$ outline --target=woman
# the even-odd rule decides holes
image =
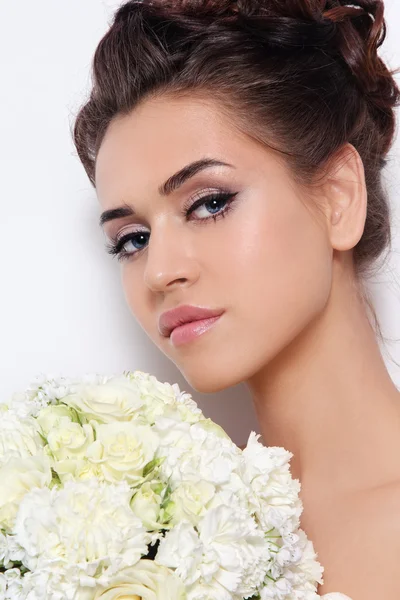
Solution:
[[[355,600],[398,600],[400,581],[400,397],[383,361],[365,283],[367,275],[390,242],[389,204],[381,183],[381,171],[393,139],[399,92],[392,74],[377,55],[385,36],[384,6],[380,0],[358,0],[347,6],[343,0],[144,0],[122,4],[95,53],[93,91],[74,124],[74,140],[80,158],[97,193],[102,211],[101,224],[109,241],[109,252],[120,259],[124,292],[133,315],[158,348],[173,361],[193,388],[209,394],[245,381],[251,391],[264,442],[291,450],[293,475],[302,481],[303,527],[313,542],[326,574],[322,595],[339,590]]]

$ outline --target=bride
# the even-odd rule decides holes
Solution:
[[[211,394],[244,381],[250,389],[265,444],[283,446],[293,453],[292,472],[302,482],[302,526],[312,541],[326,572],[320,594],[340,591],[356,600],[398,600],[400,582],[400,395],[386,369],[379,347],[380,331],[365,283],[377,260],[390,245],[391,222],[387,197],[381,182],[381,172],[393,140],[399,92],[392,73],[377,55],[385,36],[384,6],[380,0],[357,0],[348,5],[342,0],[147,0],[126,2],[116,12],[110,28],[97,47],[93,64],[93,90],[76,117],[73,134],[78,155],[98,196],[108,251],[119,260],[125,297],[134,317],[158,348],[174,363],[195,390]]]

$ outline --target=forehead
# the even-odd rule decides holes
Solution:
[[[254,169],[257,151],[265,159],[265,149],[236,127],[219,105],[210,100],[187,96],[179,98],[162,97],[146,100],[129,114],[115,119],[110,123],[97,156],[96,165],[96,187],[99,197],[113,199],[129,190],[136,189],[142,193],[145,189],[154,192],[160,184],[174,172],[190,162],[206,157],[215,158],[239,165],[245,169]]]

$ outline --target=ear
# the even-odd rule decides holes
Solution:
[[[346,144],[331,161],[329,171],[324,183],[324,194],[326,202],[328,232],[332,248],[341,251],[349,250],[355,247],[361,238],[364,230],[367,213],[367,194],[364,167],[361,157],[352,144]]]

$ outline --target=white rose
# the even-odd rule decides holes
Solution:
[[[197,525],[201,517],[205,515],[208,504],[215,494],[215,486],[207,481],[201,481],[197,482],[182,482],[177,489],[173,491],[170,498],[171,504],[171,509],[167,505],[167,510],[172,513],[171,524],[176,524],[185,519],[189,521],[194,525]]]
[[[239,449],[233,443],[231,439],[224,429],[219,425],[213,421],[209,418],[201,420],[196,426],[201,430],[203,430],[208,433],[211,433],[218,437],[229,441],[230,445],[234,447],[237,451]]]
[[[72,422],[69,417],[61,417],[57,427],[50,430],[47,436],[48,447],[56,461],[61,461],[66,459],[81,458],[85,455],[89,446],[94,440],[94,434],[92,426],[89,424],[80,425],[79,423]]]
[[[104,479],[102,471],[98,466],[91,463],[84,457],[73,459],[66,459],[55,463],[54,468],[62,483],[64,484],[68,481],[81,481],[83,482],[96,477],[98,480],[103,481]]]
[[[60,428],[62,419],[66,417],[72,422],[76,422],[78,421],[75,410],[63,404],[53,406],[53,405],[43,408],[38,414],[36,419],[41,429],[44,436],[46,437],[51,430]]]
[[[186,594],[183,582],[172,572],[167,568],[156,564],[153,560],[142,559],[135,566],[122,570],[113,580],[111,585],[105,590],[96,593],[94,600],[140,600],[186,600]]]
[[[139,391],[129,386],[129,382],[116,382],[114,377],[102,384],[84,385],[80,386],[77,392],[63,398],[63,402],[74,408],[85,417],[89,420],[94,420],[100,423],[109,423],[117,421],[130,421],[138,415],[143,404]]]
[[[111,482],[126,480],[131,484],[140,483],[143,479],[143,471],[145,466],[154,459],[159,443],[158,436],[151,427],[131,421],[132,422],[117,422],[95,425],[96,440],[91,444],[87,451],[88,461],[100,469],[105,480]]]
[[[31,417],[20,418],[11,411],[6,410],[1,412],[0,429],[0,464],[5,463],[11,456],[25,458],[36,455],[44,447],[44,442],[40,436],[39,431],[39,427],[35,420]]]
[[[348,596],[341,593],[329,593],[322,596],[321,595],[321,600],[350,600],[352,599]]]
[[[157,530],[163,528],[163,525],[159,523],[160,512],[161,508],[162,498],[161,494],[165,486],[162,483],[153,481],[154,482],[145,482],[139,489],[131,500],[131,507],[135,515],[140,518],[147,530]]]
[[[0,528],[8,530],[11,530],[17,513],[20,502],[26,493],[35,488],[41,488],[49,485],[51,481],[52,476],[49,457],[44,454],[40,454],[35,456],[23,459],[11,458],[0,468]]]
[[[63,484],[70,479],[88,479],[97,475],[97,471],[87,460],[86,456],[89,446],[94,440],[94,432],[91,424],[80,424],[72,421],[66,416],[59,416],[57,425],[47,433],[47,437],[48,445],[45,449],[51,456],[53,460],[53,467]],[[49,421],[53,418],[51,415]]]

